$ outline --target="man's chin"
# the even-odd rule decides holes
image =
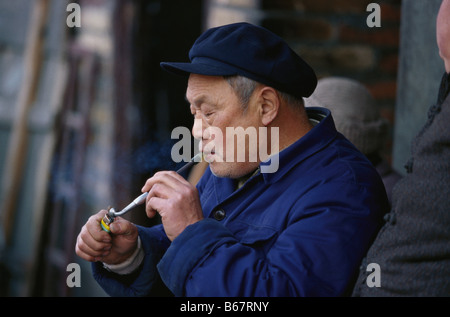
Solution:
[[[214,161],[208,164],[211,171],[216,177],[237,179],[242,177],[250,173],[255,170],[260,164],[254,163],[246,163],[242,162],[238,163],[234,162],[222,162]]]

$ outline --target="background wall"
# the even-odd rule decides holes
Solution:
[[[411,141],[426,121],[428,108],[436,102],[440,81],[445,70],[443,61],[439,56],[438,48],[436,42],[436,17],[442,0],[421,1],[413,0],[404,0],[402,7],[401,35],[400,50],[400,63],[398,73],[398,92],[396,101],[393,158],[393,165],[398,171],[405,173],[404,166],[409,159],[411,148]]]

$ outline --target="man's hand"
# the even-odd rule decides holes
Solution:
[[[198,192],[196,188],[177,173],[172,171],[163,171],[155,174],[152,178],[148,179],[141,191],[148,192],[146,207],[146,212],[148,217],[153,217],[157,211],[160,215],[167,237],[172,241],[189,225],[203,219],[203,215]]]
[[[90,262],[101,261],[107,264],[120,264],[133,254],[137,246],[138,231],[135,225],[128,221],[119,217],[115,218],[114,222],[110,225],[111,235],[102,229],[100,224],[101,220],[108,211],[102,210],[90,217],[86,224],[82,227],[80,234],[78,235],[75,249],[78,256]]]

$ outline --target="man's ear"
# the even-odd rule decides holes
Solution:
[[[261,89],[260,94],[260,109],[261,121],[264,126],[267,126],[277,117],[280,105],[280,98],[276,90],[271,87],[266,86]]]

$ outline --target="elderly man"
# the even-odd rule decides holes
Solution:
[[[101,211],[89,219],[78,237],[76,249],[79,256],[93,263],[94,277],[110,295],[161,295],[161,285],[177,296],[337,296],[350,294],[362,259],[379,229],[388,204],[384,187],[374,167],[349,141],[336,131],[330,112],[322,107],[305,110],[302,99],[314,91],[317,81],[314,71],[277,36],[263,28],[244,23],[237,23],[208,30],[197,39],[190,51],[190,63],[161,63],[162,68],[170,72],[189,76],[186,95],[194,120],[193,135],[201,141],[200,146],[210,164],[196,188],[174,172],[159,172],[147,181],[141,191],[147,192],[146,211],[148,216],[161,215],[162,224],[149,228],[138,227],[119,217],[111,226],[111,235],[101,230],[100,222],[106,211]],[[257,131],[258,153],[268,153],[251,160],[251,143],[238,148],[227,128]],[[245,152],[245,160],[236,159],[239,151]],[[221,131],[223,138],[215,137],[211,131]],[[275,168],[266,168],[275,162]]]

